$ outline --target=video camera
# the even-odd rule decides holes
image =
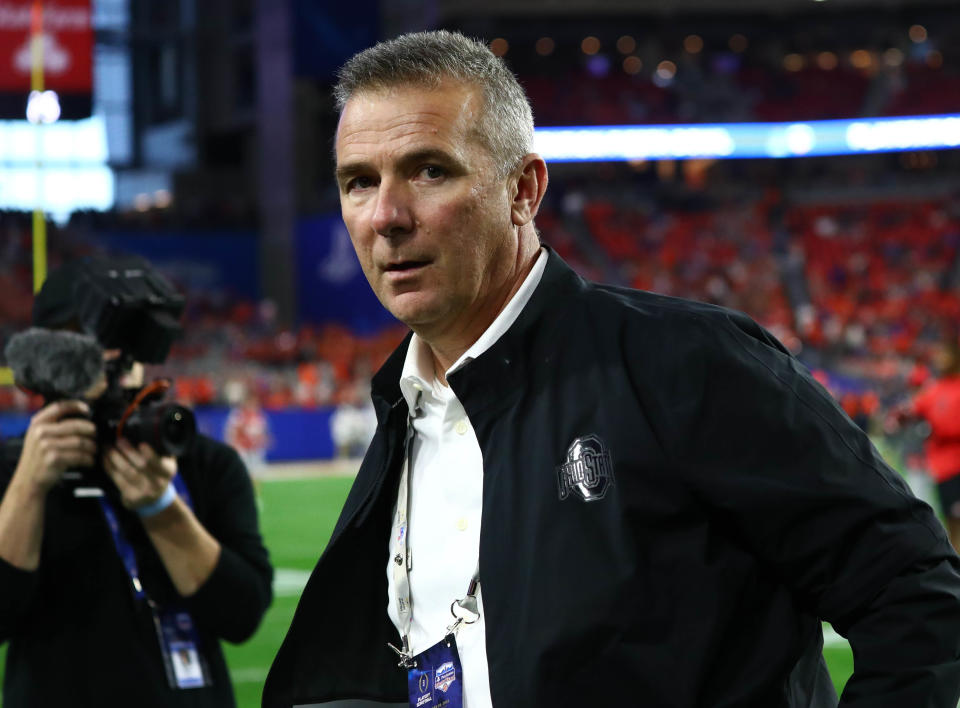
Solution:
[[[78,269],[79,277],[74,285],[79,323],[83,331],[93,334],[104,349],[120,349],[120,356],[105,363],[107,390],[92,404],[93,418],[97,426],[99,443],[111,443],[121,435],[132,443],[147,442],[159,455],[181,455],[192,442],[196,433],[195,417],[189,409],[179,404],[162,400],[169,386],[169,381],[157,380],[138,391],[122,388],[121,379],[135,362],[162,363],[166,358],[174,341],[181,331],[179,321],[186,301],[166,279],[156,272],[143,259],[131,258],[107,263],[91,261]]]
[[[107,389],[90,405],[100,448],[122,436],[135,445],[145,441],[160,455],[179,456],[190,446],[196,434],[195,416],[187,407],[163,400],[170,383],[159,379],[138,390],[125,388],[121,380],[136,362],[163,363],[181,329],[179,322],[185,299],[144,260],[136,257],[110,260],[87,260],[70,263],[53,273],[37,297],[34,320],[39,326],[12,337],[4,352],[19,386],[42,395],[46,402],[79,397],[104,378]],[[119,350],[119,356],[104,361],[103,350]]]

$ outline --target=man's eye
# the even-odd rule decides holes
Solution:
[[[445,170],[439,166],[433,165],[427,165],[421,169],[421,175],[428,179],[439,179],[445,175]]]
[[[375,185],[372,178],[364,176],[358,176],[349,181],[347,185],[347,191],[353,191],[357,189],[367,189]]]

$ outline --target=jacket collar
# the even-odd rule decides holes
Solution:
[[[562,309],[558,304],[562,297],[585,288],[586,283],[549,246],[545,246],[548,258],[540,283],[521,313],[505,334],[483,354],[451,375],[448,380],[462,403],[465,397],[478,398],[475,404],[481,407],[501,396],[503,391],[525,376],[526,368],[520,365],[529,349],[532,337],[550,323]],[[390,356],[372,379],[372,394],[379,420],[384,421],[388,410],[404,402],[399,382],[412,331]],[[548,313],[553,313],[553,317],[545,319]]]
[[[383,423],[390,409],[404,402],[400,384],[400,378],[403,366],[413,333],[409,331],[401,343],[391,354],[385,362],[372,378],[371,385],[373,401],[379,422]]]

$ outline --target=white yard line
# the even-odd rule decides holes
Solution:
[[[280,597],[299,597],[303,590],[310,576],[311,571],[296,569],[289,569],[279,568],[275,570],[273,582],[273,591],[275,596]]]
[[[847,640],[840,635],[827,623],[823,623],[822,628],[823,628],[824,648],[848,648],[849,644]]]
[[[362,460],[349,458],[323,461],[309,461],[274,463],[268,464],[259,476],[260,480],[267,482],[329,477],[355,477]]]
[[[230,671],[230,676],[233,683],[257,683],[261,684],[264,682],[268,672],[268,667],[244,667],[246,668],[235,669]]]

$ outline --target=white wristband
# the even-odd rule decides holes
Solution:
[[[174,502],[178,495],[173,484],[169,483],[165,491],[155,502],[134,509],[141,518],[151,517],[161,512],[167,508]]]

